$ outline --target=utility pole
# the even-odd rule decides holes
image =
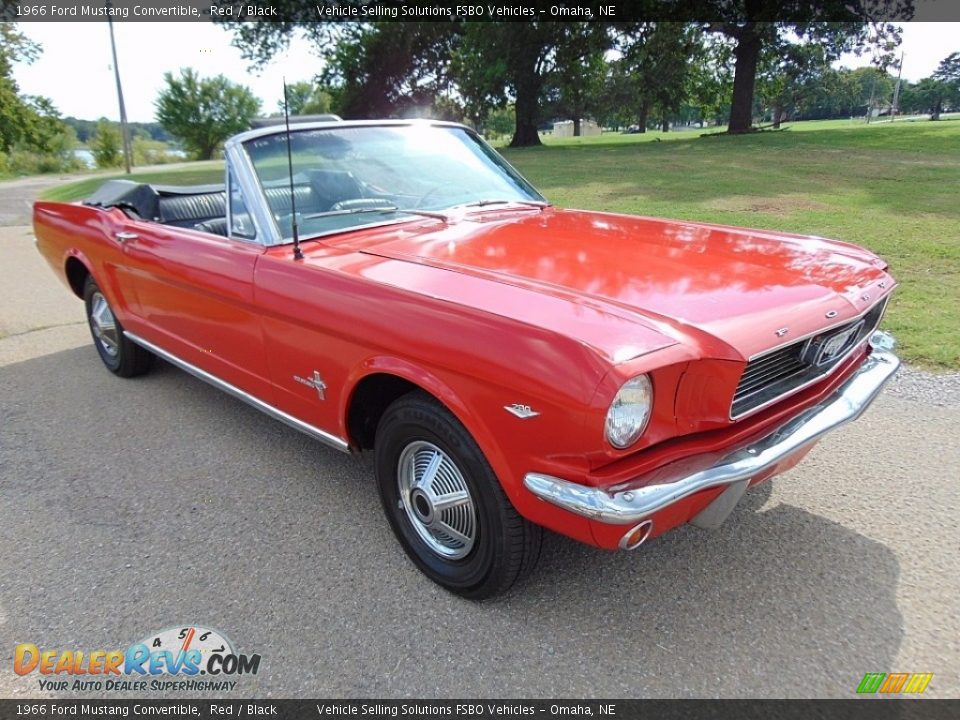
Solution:
[[[900,65],[899,65],[897,81],[895,86],[891,108],[891,124],[894,120],[898,107],[899,97],[901,86],[902,71],[905,54],[902,51]]]
[[[125,165],[126,174],[131,174],[131,146],[121,82],[117,58],[117,54],[111,13],[112,7],[110,0],[106,0],[105,6],[107,10],[107,18],[109,30],[118,99]]]

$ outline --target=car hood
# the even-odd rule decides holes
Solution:
[[[724,355],[743,358],[862,314],[895,286],[882,259],[856,246],[815,237],[642,217],[549,208],[543,210],[519,209],[476,212],[445,224],[429,220],[397,231],[355,235],[340,242],[365,253],[447,269],[562,297],[572,302],[603,306],[603,311],[630,315],[674,336],[718,339],[733,351]]]

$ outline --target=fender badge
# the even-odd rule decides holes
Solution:
[[[524,419],[528,419],[534,417],[539,416],[539,412],[533,410],[530,406],[516,403],[510,405],[504,406],[504,409],[519,418]]]
[[[789,332],[789,328],[788,327],[784,327],[779,329],[775,331],[775,335],[778,337],[784,337]]]

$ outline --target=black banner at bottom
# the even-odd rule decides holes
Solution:
[[[521,700],[219,700],[0,700],[0,719],[67,718],[81,719],[109,717],[187,719],[283,718],[293,720],[336,718],[451,718],[477,720],[502,720],[506,718],[618,718],[662,720],[718,720],[750,718],[777,720],[814,720],[818,719],[871,720],[955,719],[960,716],[960,700],[911,699],[905,700],[856,698],[849,700]]]

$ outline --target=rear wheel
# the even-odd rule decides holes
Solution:
[[[107,369],[120,377],[131,377],[145,373],[152,363],[153,355],[131,341],[124,335],[122,326],[114,314],[106,298],[92,276],[87,276],[84,288],[84,297],[88,322],[96,349]]]
[[[483,599],[505,592],[533,568],[540,553],[542,529],[522,518],[512,506],[475,441],[454,416],[431,397],[419,391],[400,398],[387,409],[378,426],[375,445],[376,471],[381,500],[392,529],[410,558],[424,574],[451,592],[473,599]]]

